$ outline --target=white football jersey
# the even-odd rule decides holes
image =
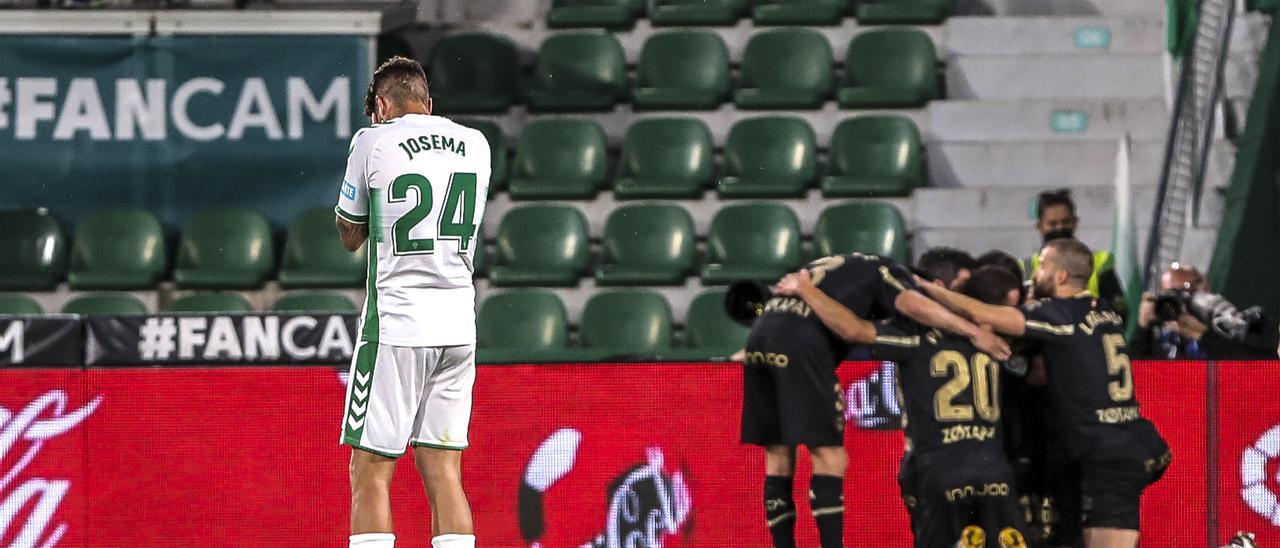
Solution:
[[[351,222],[369,224],[367,296],[363,311],[361,340],[396,346],[417,347],[475,344],[475,293],[473,283],[473,257],[483,238],[478,229],[484,214],[491,173],[490,147],[482,133],[436,116],[410,114],[360,130],[354,135],[335,213]]]

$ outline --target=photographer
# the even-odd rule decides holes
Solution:
[[[1264,316],[1257,307],[1241,311],[1221,296],[1213,293],[1203,275],[1195,268],[1174,263],[1161,277],[1159,294],[1145,293],[1139,311],[1138,327],[1129,346],[1134,357],[1152,359],[1271,359],[1277,343],[1277,321]]]

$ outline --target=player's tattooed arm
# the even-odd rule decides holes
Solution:
[[[808,269],[804,269],[786,276],[777,284],[776,293],[782,295],[802,298],[828,329],[847,342],[863,344],[874,344],[877,333],[873,324],[859,317],[846,307],[828,295],[813,284]]]
[[[365,242],[368,237],[368,225],[352,223],[340,217],[336,219],[336,224],[342,244],[348,251],[355,252]]]
[[[980,327],[953,312],[937,302],[914,290],[899,292],[894,304],[898,311],[920,323],[967,337],[980,350],[1000,360],[1008,359],[1011,355],[1011,349],[1008,343],[989,329]]]
[[[977,324],[991,326],[996,332],[1013,336],[1021,336],[1025,331],[1026,318],[1022,311],[1017,308],[1009,306],[991,305],[935,284],[920,284],[919,287],[935,300],[947,308]]]

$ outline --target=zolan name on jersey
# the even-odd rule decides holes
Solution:
[[[85,135],[95,141],[158,141],[180,136],[195,141],[240,140],[251,130],[271,141],[304,139],[307,120],[319,123],[332,122],[333,137],[345,140],[351,132],[350,78],[339,76],[331,79],[326,89],[318,96],[303,77],[289,77],[271,89],[263,77],[250,77],[236,82],[203,76],[180,82],[163,79],[132,79],[100,80],[92,78],[61,79],[42,77],[0,78],[0,135],[10,129],[14,139],[21,141],[44,139],[66,141]],[[235,97],[235,104],[231,109],[193,108],[193,104],[200,104],[221,97]]]

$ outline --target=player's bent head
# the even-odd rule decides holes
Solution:
[[[979,268],[986,266],[997,266],[1008,270],[1018,276],[1023,276],[1022,266],[1019,260],[1004,251],[996,250],[991,250],[976,258],[976,263]]]
[[[1050,274],[1057,276],[1058,271],[1065,272],[1067,278],[1059,284],[1068,284],[1082,288],[1086,287],[1094,269],[1093,254],[1089,247],[1082,242],[1073,238],[1059,238],[1047,242],[1041,252],[1041,268],[1049,270]]]
[[[1022,283],[1020,277],[1002,267],[991,265],[978,268],[973,272],[962,288],[964,294],[987,304],[996,305],[1016,306],[1021,300]]]
[[[365,100],[365,114],[372,117],[377,111],[377,103],[380,99],[389,106],[402,108],[418,103],[430,107],[430,96],[427,80],[424,69],[418,61],[400,56],[394,56],[382,63],[374,72]]]
[[[926,279],[939,281],[945,286],[951,289],[958,289],[969,276],[973,269],[977,268],[976,261],[967,253],[958,249],[946,247],[935,247],[927,251],[918,259],[916,267],[927,273]]]

